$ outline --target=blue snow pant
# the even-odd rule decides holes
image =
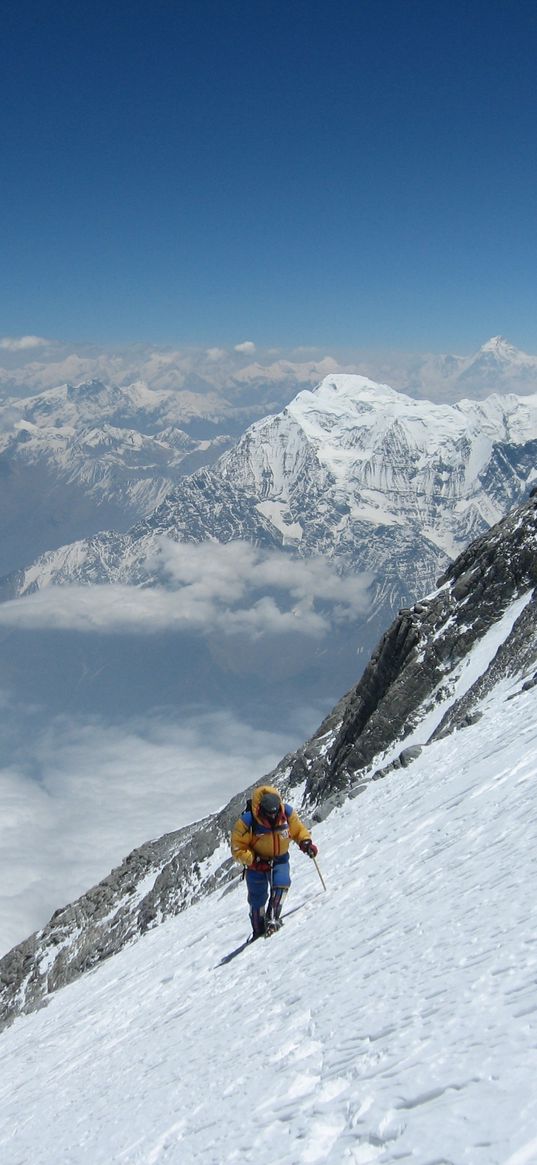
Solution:
[[[289,854],[277,856],[273,861],[272,871],[265,872],[251,869],[246,869],[246,878],[250,915],[253,931],[255,937],[263,933],[265,928],[265,908],[268,896],[270,891],[267,917],[279,920],[284,900],[291,882],[289,860]]]

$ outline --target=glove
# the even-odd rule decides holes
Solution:
[[[306,839],[299,843],[300,849],[305,853],[312,859],[316,857],[318,853],[318,848],[311,839]]]
[[[255,856],[252,864],[248,869],[261,872],[269,872],[271,868],[272,864],[271,862],[266,860],[259,856]]]

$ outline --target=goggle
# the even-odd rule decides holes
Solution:
[[[270,823],[276,822],[279,818],[281,813],[281,809],[279,807],[269,811],[265,811],[261,810],[261,814],[264,819]]]

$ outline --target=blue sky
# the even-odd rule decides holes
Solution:
[[[39,3],[11,0],[4,6],[0,50],[0,334],[33,334],[108,343],[128,342],[230,344],[248,338],[260,345],[323,345],[469,351],[499,331],[529,351],[537,351],[536,241],[537,9],[529,0],[438,3],[434,0],[264,0],[147,0]]]

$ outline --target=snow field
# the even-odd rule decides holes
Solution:
[[[285,929],[267,942],[260,941],[222,968],[218,961],[246,936],[247,920],[244,886],[197,904],[52,998],[46,1009],[18,1020],[0,1039],[0,1161],[5,1165],[346,1165],[407,1161],[417,1165],[533,1165],[537,1152],[537,688],[509,700],[506,687],[486,704],[481,722],[427,748],[411,767],[374,784],[314,830],[328,891],[324,894],[312,863],[293,848],[293,884]]]

